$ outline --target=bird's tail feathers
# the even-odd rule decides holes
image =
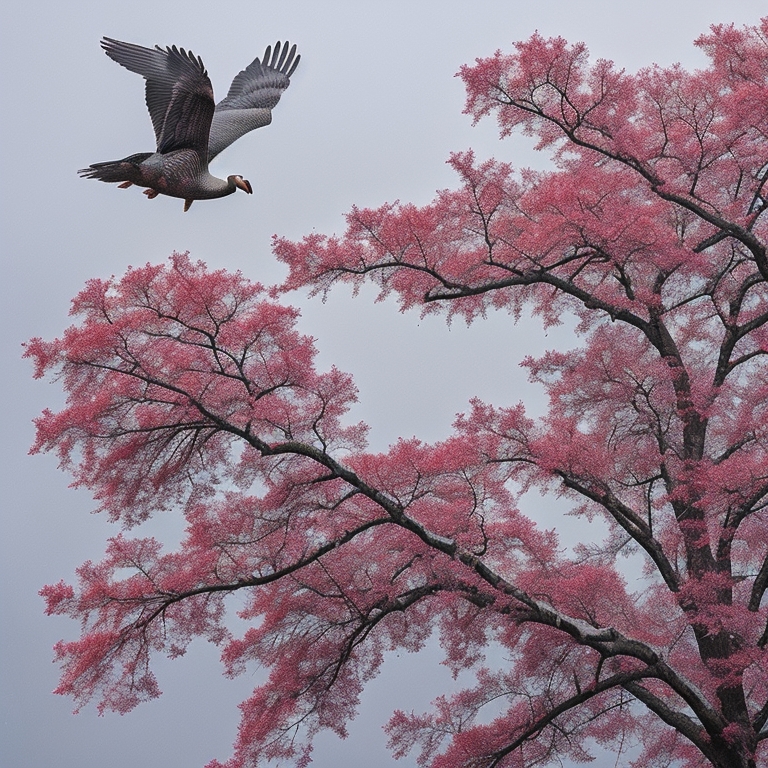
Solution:
[[[153,153],[137,153],[121,160],[96,163],[78,171],[79,175],[84,178],[96,179],[104,182],[113,183],[126,182],[139,183],[141,179],[139,165]]]

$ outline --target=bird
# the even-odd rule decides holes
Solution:
[[[134,185],[144,187],[144,194],[151,200],[160,194],[185,199],[184,212],[188,211],[194,200],[213,199],[229,195],[240,189],[251,195],[252,185],[240,175],[229,175],[226,180],[213,176],[208,169],[209,162],[232,143],[250,131],[270,124],[272,110],[278,103],[300,61],[295,45],[277,43],[267,47],[262,59],[256,58],[234,78],[226,97],[215,105],[211,82],[201,58],[177,46],[148,48],[104,36],[100,45],[109,57],[127,69],[143,76],[146,80],[145,97],[156,138],[156,151],[133,154],[120,160],[96,163],[78,171],[81,177],[117,184],[120,189]]]

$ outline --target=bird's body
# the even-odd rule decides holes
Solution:
[[[195,200],[213,199],[233,194],[239,187],[250,194],[252,189],[248,181],[239,176],[229,176],[226,180],[213,176],[208,170],[207,163],[194,150],[180,149],[165,153],[139,153],[120,160],[94,164],[79,172],[82,176],[108,182],[118,183],[123,188],[135,185],[146,188],[145,193],[151,199],[160,194],[185,199],[185,212]]]
[[[262,63],[258,58],[235,77],[226,98],[214,106],[212,87],[200,57],[175,47],[150,49],[104,37],[102,46],[107,54],[117,62],[146,79],[146,101],[157,139],[157,151],[134,154],[120,160],[94,164],[78,172],[84,177],[118,184],[122,189],[133,185],[144,187],[149,199],[161,194],[185,199],[185,212],[194,200],[213,199],[234,193],[239,188],[251,194],[251,184],[237,174],[224,179],[213,176],[208,169],[209,160],[247,132],[271,123],[271,110],[277,103],[300,59],[295,53],[296,47],[276,45],[274,52],[268,46]]]

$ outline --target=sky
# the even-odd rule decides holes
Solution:
[[[0,14],[0,81],[2,85],[0,220],[3,421],[0,469],[0,765],[10,768],[155,768],[194,768],[229,756],[238,720],[237,703],[246,697],[259,678],[223,679],[216,649],[199,642],[179,661],[158,660],[156,670],[165,695],[125,716],[98,716],[92,706],[72,716],[72,701],[50,694],[58,681],[51,648],[59,638],[74,639],[79,628],[66,619],[45,617],[38,591],[44,584],[70,579],[84,560],[101,558],[105,539],[117,531],[105,520],[91,514],[93,503],[86,492],[74,490],[52,456],[29,456],[34,416],[63,402],[58,384],[33,381],[20,344],[34,336],[52,338],[67,328],[69,302],[89,278],[123,274],[127,266],[163,261],[174,251],[187,251],[213,268],[235,269],[269,286],[286,275],[270,251],[270,236],[341,232],[350,206],[375,206],[398,199],[423,204],[455,181],[445,162],[450,152],[473,148],[480,158],[494,156],[518,167],[547,167],[525,136],[499,141],[491,120],[474,127],[463,111],[463,88],[454,75],[460,66],[538,32],[586,42],[594,58],[607,58],[631,72],[652,63],[702,66],[705,60],[691,42],[714,22],[757,23],[766,6],[756,0],[651,0],[622,4],[611,0],[410,0],[364,1],[160,0],[7,2]],[[302,309],[301,330],[316,338],[320,370],[334,365],[353,374],[361,396],[352,418],[371,424],[371,447],[381,451],[400,436],[433,441],[448,436],[454,418],[474,395],[500,406],[523,400],[533,415],[542,413],[546,404],[518,365],[526,355],[577,345],[569,323],[544,333],[535,321],[496,314],[471,326],[399,311],[392,300],[374,304],[375,292],[364,290],[355,298],[341,287],[324,302],[296,292],[285,299]],[[296,42],[303,59],[269,126],[243,138],[215,160],[211,170],[222,177],[236,172],[251,180],[255,193],[196,203],[185,215],[182,200],[160,197],[150,202],[139,192],[77,178],[76,169],[154,148],[141,78],[109,61],[97,44],[103,35],[144,45],[178,44],[203,57],[219,99],[235,74],[277,39]],[[316,742],[314,766],[391,766],[381,726],[394,708],[422,710],[451,681],[434,643],[418,655],[393,655],[366,692],[346,742],[324,735]],[[555,500],[528,498],[529,513],[560,528],[566,545],[575,532]],[[166,517],[151,531],[171,543],[181,534],[178,520]],[[615,757],[599,752],[593,768],[614,767]]]

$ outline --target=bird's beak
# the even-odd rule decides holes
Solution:
[[[240,177],[235,177],[235,185],[247,193],[252,195],[252,187],[249,181],[244,179]]]

